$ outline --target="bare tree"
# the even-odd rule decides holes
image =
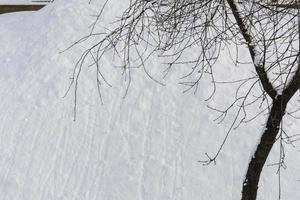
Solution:
[[[83,52],[75,67],[70,87],[75,86],[75,112],[76,105],[78,81],[81,71],[87,60],[92,61],[92,65],[96,67],[99,96],[101,97],[101,83],[107,83],[100,69],[101,58],[105,53],[114,52],[122,62],[122,69],[127,79],[127,91],[131,83],[131,71],[136,68],[141,68],[154,82],[161,83],[147,71],[147,61],[152,56],[157,56],[168,61],[163,64],[166,75],[177,66],[182,65],[189,67],[189,72],[184,74],[180,83],[186,87],[184,91],[197,90],[201,79],[205,76],[210,78],[213,87],[209,99],[214,95],[218,84],[214,77],[214,65],[218,60],[223,49],[232,49],[232,46],[247,48],[255,71],[255,76],[231,82],[239,84],[234,101],[224,111],[217,108],[211,108],[221,114],[218,119],[223,120],[231,109],[237,108],[235,116],[230,127],[215,154],[206,154],[206,160],[200,161],[206,164],[215,163],[232,130],[237,127],[263,114],[267,114],[267,121],[259,142],[248,166],[246,177],[242,186],[242,200],[256,200],[258,185],[261,172],[272,148],[277,140],[280,144],[280,152],[278,165],[279,177],[281,168],[285,166],[284,161],[284,144],[294,145],[296,134],[290,136],[282,127],[282,122],[285,115],[294,116],[299,109],[293,110],[286,110],[290,101],[299,101],[299,97],[294,97],[300,86],[299,31],[300,16],[298,9],[300,5],[297,1],[289,0],[283,1],[253,0],[249,1],[237,0],[130,0],[128,8],[124,11],[122,16],[115,22],[113,29],[105,32],[97,31],[97,27],[100,17],[108,2],[107,0],[99,12],[89,34],[73,44],[71,47],[92,38],[95,42]],[[242,65],[244,61],[239,55],[237,51],[232,51],[235,55],[236,64]],[[261,111],[250,117],[248,111],[254,106],[259,107]],[[187,55],[187,51],[192,48],[197,52],[196,56]],[[245,92],[240,92],[242,87]]]

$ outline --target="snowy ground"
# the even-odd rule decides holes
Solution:
[[[215,153],[230,123],[217,125],[213,120],[217,115],[208,109],[204,100],[208,90],[204,82],[197,94],[182,94],[182,89],[170,79],[165,88],[146,78],[142,72],[133,73],[134,81],[127,96],[123,99],[125,85],[119,70],[112,68],[106,72],[114,88],[104,90],[104,105],[101,105],[98,98],[92,69],[85,69],[80,81],[77,121],[73,123],[73,94],[69,94],[66,98],[62,98],[68,86],[70,75],[81,49],[77,47],[63,54],[58,53],[87,32],[87,27],[93,20],[92,15],[97,11],[98,5],[89,5],[86,0],[57,1],[38,12],[31,12],[0,15],[0,122],[0,200],[9,200],[154,200],[239,200],[242,183],[249,159],[265,122],[262,117],[234,131],[219,157],[217,165],[203,166],[197,161],[205,158],[204,153]],[[288,148],[286,160],[288,167],[282,174],[282,199],[295,200],[300,198],[299,149]],[[278,194],[278,185],[275,167],[264,167],[259,192],[259,200],[277,199]],[[233,78],[231,74],[247,74],[250,70],[234,67],[224,55],[219,78]],[[224,98],[233,93],[230,87],[224,87],[211,104],[230,103],[230,98]],[[122,4],[116,0],[109,4],[109,8],[104,14],[104,19],[113,19],[114,14],[118,13]],[[295,120],[287,123],[290,132],[297,133],[300,124]],[[278,156],[275,148],[268,163],[276,162]],[[103,60],[105,66],[114,66],[108,58]],[[103,1],[93,2],[101,6]]]

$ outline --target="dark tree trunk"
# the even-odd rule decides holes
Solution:
[[[255,58],[256,54],[255,49],[255,45],[253,42],[252,37],[245,24],[236,4],[236,0],[226,0],[229,6],[236,21],[242,35],[245,40],[250,54],[256,70],[258,77],[264,90],[273,101],[273,104],[267,121],[266,128],[261,137],[261,140],[257,147],[253,156],[249,164],[245,179],[243,185],[242,196],[242,200],[256,200],[257,193],[260,176],[262,169],[275,142],[277,134],[278,134],[283,116],[284,116],[287,104],[300,87],[300,62],[298,57],[298,65],[296,73],[293,76],[291,80],[286,86],[282,93],[282,95],[278,95],[278,93],[271,83],[267,75],[267,71],[265,70],[264,66],[255,62]],[[300,15],[298,13],[298,19],[300,19]]]
[[[282,101],[282,97],[278,96],[274,101],[267,121],[266,128],[262,135],[260,143],[259,143],[255,152],[248,166],[248,168],[244,182],[243,186],[242,195],[242,200],[256,200],[257,193],[259,180],[262,169],[274,144],[276,140],[276,137],[278,133],[280,128],[280,124],[284,115],[287,103],[286,101]]]

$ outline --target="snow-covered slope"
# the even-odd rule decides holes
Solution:
[[[0,199],[7,200],[133,200],[239,200],[243,178],[251,154],[263,127],[264,119],[260,118],[240,128],[232,133],[219,158],[216,165],[204,166],[197,161],[205,158],[205,152],[211,154],[215,153],[229,127],[230,115],[227,123],[217,125],[213,120],[217,115],[206,108],[207,87],[204,82],[197,94],[182,94],[182,89],[170,80],[166,81],[167,86],[163,87],[146,78],[143,72],[135,72],[129,94],[123,99],[125,85],[120,70],[114,68],[109,58],[104,58],[104,65],[112,68],[105,73],[114,87],[105,89],[103,94],[104,106],[100,103],[97,95],[93,69],[85,68],[80,80],[78,99],[77,121],[73,123],[73,92],[66,97],[62,98],[67,89],[72,70],[83,47],[78,46],[62,54],[58,53],[77,39],[86,34],[95,14],[104,1],[99,1],[89,5],[87,0],[58,0],[38,12],[0,15],[0,175]],[[282,199],[295,200],[300,198],[299,165],[300,159],[297,149],[287,149],[287,170],[282,172]],[[265,167],[259,191],[259,200],[277,199],[278,184],[275,167]],[[232,73],[238,76],[251,70],[234,67],[224,55],[218,78],[233,78]],[[215,105],[221,102],[225,105],[230,103],[231,87],[224,87],[210,103]],[[112,20],[119,12],[124,3],[116,0],[111,2],[103,17]],[[296,132],[300,124],[296,121],[292,121],[287,124],[291,132]],[[275,148],[270,162],[276,162],[278,156]]]

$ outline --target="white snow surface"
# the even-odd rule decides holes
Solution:
[[[208,85],[204,81],[196,94],[182,94],[182,89],[178,84],[174,84],[172,79],[165,81],[167,86],[163,87],[147,78],[142,71],[133,73],[133,82],[127,96],[123,98],[126,85],[119,70],[113,67],[113,61],[104,57],[104,65],[112,67],[105,72],[113,86],[103,92],[104,106],[100,103],[97,95],[93,69],[86,68],[81,77],[79,86],[77,120],[73,123],[73,92],[66,97],[62,98],[68,86],[70,74],[83,47],[78,46],[62,54],[60,52],[88,32],[88,27],[93,21],[93,16],[104,2],[100,0],[88,5],[88,0],[58,0],[38,12],[14,13],[0,15],[0,137],[0,200],[236,200],[240,199],[242,183],[249,159],[259,137],[265,121],[263,116],[249,123],[232,132],[215,165],[204,166],[197,161],[205,159],[205,152],[212,155],[216,152],[230,125],[230,118],[218,126],[213,120],[217,115],[206,107],[205,97],[207,97]],[[282,172],[282,199],[295,200],[300,198],[299,148],[288,147],[286,161],[288,168]],[[277,167],[264,167],[257,198],[263,200],[272,200],[278,197]],[[219,72],[216,79],[236,78],[251,72],[252,66],[235,67],[225,55],[217,68]],[[229,105],[234,91],[230,85],[222,88],[210,104],[215,105]],[[113,20],[122,9],[127,2],[112,0],[104,13],[104,20]],[[286,124],[290,132],[296,134],[299,128],[299,121],[289,120]],[[278,147],[275,146],[267,164],[278,162]]]

